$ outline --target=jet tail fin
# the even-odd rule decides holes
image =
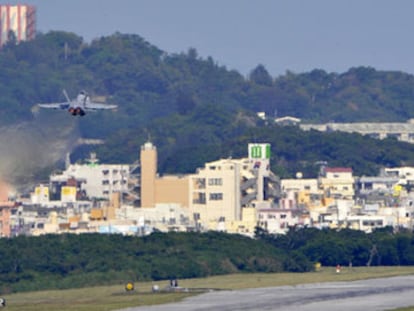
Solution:
[[[70,100],[68,95],[65,89],[63,89],[63,93],[68,103],[70,104]]]

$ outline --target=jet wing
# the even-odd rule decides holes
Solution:
[[[38,106],[42,108],[55,109],[68,109],[70,105],[68,102],[63,102],[61,103],[53,103],[37,104]]]
[[[115,105],[101,103],[91,102],[86,102],[85,105],[85,109],[88,110],[102,110],[115,109],[119,106]]]

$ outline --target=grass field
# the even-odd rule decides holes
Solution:
[[[107,311],[136,306],[156,304],[178,301],[195,293],[181,292],[166,292],[152,293],[152,286],[157,284],[161,290],[169,285],[169,281],[135,283],[135,290],[127,293],[125,289],[125,284],[89,288],[18,293],[1,296],[6,299],[6,311],[49,311],[53,310],[66,311]],[[334,281],[345,281],[401,275],[414,274],[414,266],[412,267],[373,267],[343,268],[340,273],[336,273],[335,268],[326,267],[317,272],[305,273],[293,273],[239,274],[196,279],[179,280],[179,286],[191,289],[222,289],[226,290],[261,287],[265,287]],[[400,309],[406,311],[414,309]]]

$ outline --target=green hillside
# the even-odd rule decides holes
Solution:
[[[140,145],[150,138],[160,150],[160,172],[190,173],[206,161],[211,161],[221,157],[237,157],[246,155],[246,143],[254,141],[272,143],[275,170],[285,176],[292,176],[298,169],[313,175],[315,161],[324,160],[333,165],[352,166],[357,174],[376,174],[379,166],[412,165],[412,146],[393,141],[376,141],[356,135],[340,134],[303,133],[294,128],[280,128],[264,123],[255,116],[257,112],[264,111],[271,116],[294,116],[311,122],[392,121],[404,121],[414,116],[414,76],[400,72],[381,71],[364,67],[352,68],[344,73],[329,73],[319,70],[298,74],[290,72],[278,77],[271,77],[265,67],[259,64],[247,77],[216,63],[212,57],[205,59],[198,56],[195,48],[179,54],[169,54],[154,46],[138,35],[116,33],[107,37],[100,37],[87,44],[77,34],[62,32],[50,32],[45,34],[40,33],[35,40],[18,44],[11,42],[0,51],[0,121],[3,127],[15,126],[24,122],[35,131],[43,133],[42,141],[55,140],[52,148],[42,148],[44,154],[37,154],[30,168],[35,176],[47,167],[51,168],[62,162],[65,152],[72,151],[72,162],[86,157],[90,151],[95,151],[102,162],[132,162],[137,159]],[[93,96],[104,96],[107,102],[119,104],[117,112],[99,112],[69,121],[69,125],[56,126],[52,120],[65,112],[37,110],[35,103],[64,101],[63,88],[72,96],[84,88]],[[106,144],[99,147],[76,146],[77,137],[105,139]],[[63,132],[70,128],[66,139],[53,135],[53,131]],[[24,174],[15,172],[6,174],[12,180]],[[0,159],[4,156],[0,147]],[[46,163],[35,159],[46,159]]]

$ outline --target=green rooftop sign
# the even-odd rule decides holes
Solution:
[[[270,159],[270,144],[249,144],[249,158],[260,159]]]

